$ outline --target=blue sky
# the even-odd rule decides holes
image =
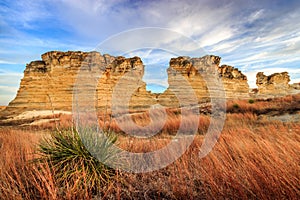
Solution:
[[[0,105],[7,105],[15,96],[26,64],[33,60],[39,60],[41,54],[48,51],[55,50],[67,51],[72,50],[90,51],[95,49],[98,44],[114,35],[127,30],[146,27],[159,27],[177,32],[192,39],[208,54],[214,54],[222,57],[222,64],[228,64],[237,67],[248,76],[250,86],[255,88],[255,76],[258,71],[263,71],[267,74],[284,71],[288,71],[293,82],[300,82],[300,1],[278,0],[261,1],[252,0],[248,1],[218,0],[182,1],[178,0],[170,1],[157,1],[87,0],[83,1],[77,0],[0,0]],[[166,65],[170,57],[175,57],[170,52],[145,49],[144,51],[128,53],[128,55],[138,54],[146,62],[146,71],[144,79],[153,90],[163,90],[167,85]],[[107,49],[107,53],[114,53]]]

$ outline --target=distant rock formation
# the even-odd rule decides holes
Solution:
[[[294,89],[295,90],[299,90],[300,92],[300,83],[292,83],[294,84],[290,84],[290,88]]]
[[[131,86],[135,88],[131,96],[129,108],[131,112],[137,112],[145,110],[157,103],[170,108],[179,107],[179,103],[175,93],[183,94],[184,98],[190,98],[184,96],[191,87],[196,95],[199,103],[205,102],[209,101],[211,95],[207,86],[215,80],[210,79],[210,74],[214,73],[221,78],[224,88],[213,88],[213,90],[220,91],[224,89],[226,98],[249,98],[249,87],[247,81],[247,77],[234,67],[226,65],[219,66],[221,57],[210,55],[199,58],[180,57],[171,59],[167,70],[168,76],[169,88],[164,92],[160,94],[152,93],[146,90],[146,84],[142,79],[144,72],[144,65],[139,57],[128,58],[111,56],[107,54],[102,55],[98,52],[90,52],[70,51],[66,52],[52,51],[42,55],[42,60],[32,62],[26,65],[23,79],[21,80],[20,87],[14,100],[9,103],[5,110],[1,112],[1,116],[13,116],[21,113],[25,111],[40,110],[58,110],[71,111],[74,91],[74,85],[78,74],[78,70],[83,66],[92,72],[99,72],[100,67],[103,73],[99,75],[98,85],[96,91],[96,106],[98,110],[107,110],[111,108],[112,95],[120,81],[125,86]],[[257,78],[258,90],[260,94],[284,93],[288,88],[289,77],[287,73],[283,73],[270,76],[266,76],[262,73],[258,73]],[[118,87],[120,97],[127,92],[128,87]],[[131,73],[131,76],[124,78],[124,75]]]
[[[289,92],[290,87],[289,83],[290,81],[290,77],[287,72],[277,73],[271,74],[273,75],[265,76],[263,72],[259,72],[258,74],[257,72],[256,79],[257,77],[256,83],[258,87],[258,95],[272,95],[276,96],[281,95],[287,95]]]

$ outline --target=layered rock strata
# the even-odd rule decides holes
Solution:
[[[271,74],[273,75],[265,76],[263,72],[259,72],[256,76],[256,83],[258,87],[258,95],[272,95],[276,96],[281,95],[287,95],[289,92],[290,87],[289,83],[290,81],[290,77],[287,72],[277,73]]]
[[[190,98],[190,89],[192,89],[198,99],[198,103],[210,101],[210,98],[249,98],[249,87],[247,81],[247,77],[234,67],[225,65],[219,66],[221,58],[217,56],[210,55],[199,58],[180,57],[171,59],[169,68],[167,69],[168,77],[169,87],[163,94],[159,95],[159,100],[160,104],[169,107],[178,107],[179,105],[178,98],[176,97],[176,93],[184,94],[185,98]]]
[[[112,96],[122,99],[125,94],[128,96],[128,90],[132,90],[130,92],[129,110],[133,112],[143,111],[156,104],[160,104],[167,107],[176,107],[180,106],[177,94],[180,93],[183,98],[189,98],[189,92],[191,87],[197,98],[198,103],[209,101],[212,93],[208,90],[208,85],[213,85],[213,78],[209,75],[214,74],[220,78],[224,88],[211,87],[210,89],[222,91],[224,89],[226,98],[249,98],[247,79],[239,70],[233,67],[225,65],[219,66],[220,62],[220,57],[211,55],[200,58],[179,57],[170,59],[170,65],[167,71],[168,75],[168,79],[170,87],[163,93],[159,94],[154,94],[146,90],[146,83],[141,80],[144,73],[144,66],[140,58],[136,57],[130,58],[110,56],[106,54],[102,55],[97,52],[63,52],[53,51],[42,54],[42,60],[29,63],[26,67],[16,98],[10,102],[6,109],[2,113],[2,115],[16,115],[28,110],[60,110],[71,111],[74,92],[74,86],[79,70],[83,68],[87,71],[97,73],[102,72],[97,76],[99,78],[96,90],[96,107],[100,110],[107,110],[111,109]]]

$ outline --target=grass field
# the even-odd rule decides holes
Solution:
[[[286,122],[271,120],[264,116],[282,114],[286,113],[291,114],[299,113],[300,100],[299,95],[266,101],[260,100],[251,101],[241,100],[228,102],[225,126],[219,139],[213,150],[204,158],[200,159],[198,155],[205,133],[210,122],[208,115],[201,115],[199,119],[193,119],[192,115],[190,120],[199,120],[198,134],[189,148],[183,156],[167,167],[150,173],[135,174],[116,170],[112,179],[94,191],[84,181],[87,171],[77,171],[76,180],[62,184],[56,180],[52,164],[32,162],[33,158],[38,158],[37,146],[42,138],[49,137],[49,133],[53,132],[57,125],[61,129],[65,129],[73,123],[69,116],[60,115],[61,122],[57,124],[44,124],[37,127],[0,127],[0,199],[91,199],[95,198],[108,199],[300,199],[300,154],[300,121],[294,121]],[[148,152],[161,148],[170,142],[182,119],[176,114],[169,113],[169,117],[162,132],[157,136],[150,139],[140,139],[129,137],[119,131],[117,143],[122,148],[134,152]],[[145,117],[134,119],[140,123],[145,123],[149,120]],[[115,124],[111,123],[114,130],[118,133],[118,128]],[[84,184],[79,184],[80,180]]]

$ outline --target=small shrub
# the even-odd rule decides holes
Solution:
[[[99,189],[101,189],[104,185],[108,183],[115,174],[115,170],[103,164],[88,151],[85,145],[89,142],[95,144],[95,141],[98,139],[95,149],[97,149],[97,157],[99,153],[102,159],[110,159],[117,153],[111,151],[111,147],[116,141],[116,136],[112,134],[106,134],[106,137],[101,137],[95,138],[93,133],[88,130],[84,130],[85,137],[83,137],[86,141],[83,142],[80,137],[78,132],[74,130],[67,130],[65,131],[57,131],[51,133],[51,137],[42,141],[39,146],[39,152],[41,155],[40,161],[47,163],[52,169],[55,176],[56,180],[60,185],[79,189],[84,188],[90,190],[93,194],[97,194]]]
[[[233,103],[233,108],[238,109],[239,109],[239,106],[236,102],[234,105]]]
[[[252,99],[250,99],[249,98],[248,103],[253,104],[255,101]]]

